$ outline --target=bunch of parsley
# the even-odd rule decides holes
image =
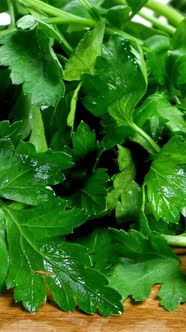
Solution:
[[[182,302],[186,301],[186,277],[179,267],[180,261],[170,246],[186,246],[185,218],[186,214],[186,144],[185,140],[186,130],[186,21],[184,13],[154,0],[81,0],[77,1],[55,0],[1,0],[0,12],[8,11],[11,17],[11,25],[0,28],[0,255],[1,259],[0,280],[0,291],[13,288],[15,301],[21,301],[24,307],[31,312],[36,311],[47,298],[47,288],[54,300],[62,310],[71,311],[77,306],[85,312],[91,314],[97,311],[103,316],[123,313],[123,302],[129,295],[136,301],[145,301],[155,283],[162,284],[159,293],[160,303],[168,310],[173,310]],[[132,19],[137,13],[151,23],[151,27],[137,22]],[[162,23],[158,16],[164,16],[168,23]],[[149,15],[143,7],[149,8],[154,11]]]

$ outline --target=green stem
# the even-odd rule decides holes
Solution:
[[[60,34],[61,36],[61,41],[64,46],[69,53],[72,53],[73,51],[73,49],[66,39],[62,34]]]
[[[180,12],[169,5],[167,4],[161,4],[163,3],[157,0],[148,0],[148,2],[143,6],[150,9],[160,16],[163,16],[167,18],[169,22],[175,26],[177,26],[185,17],[184,15],[180,13]],[[127,5],[127,4],[126,0],[116,0],[116,3],[119,5]],[[151,22],[149,19],[147,20]]]
[[[131,126],[135,131],[138,134],[147,142],[147,150],[153,155],[155,155],[160,152],[160,148],[156,142],[144,131],[133,122],[132,121]],[[149,145],[149,149],[148,147]]]
[[[45,22],[49,24],[64,24],[77,23],[83,25],[81,26],[91,27],[95,27],[96,23],[97,22],[89,19],[86,19],[82,18],[82,19],[79,17],[78,16],[74,19],[68,17],[64,18],[66,17],[55,16],[57,17],[53,17],[45,19]],[[78,18],[78,21],[77,19]]]
[[[61,38],[61,42],[65,47],[68,52],[71,53],[73,52],[73,49],[67,40],[61,32],[60,33],[57,26],[55,26],[55,29],[59,34]]]
[[[27,8],[32,8],[42,12],[48,15],[53,16],[56,18],[61,19],[62,22],[66,24],[67,23],[78,23],[87,26],[95,26],[96,22],[94,20],[81,17],[72,14],[64,11],[48,4],[44,3],[43,1],[37,0],[18,0],[18,2],[25,6]],[[50,23],[57,23],[55,22],[47,22]]]
[[[138,12],[139,17],[140,16],[149,22],[151,22],[151,23],[162,31],[163,31],[171,35],[173,35],[174,34],[176,29],[172,26],[168,24],[163,24],[165,23],[160,22],[160,20],[151,15],[151,16],[147,14],[143,11],[142,10]]]
[[[150,0],[146,3],[145,7],[146,7],[152,10],[157,14],[161,16],[163,16],[167,18],[169,22],[175,26],[176,26],[185,18],[183,14],[179,13],[177,10],[172,7],[168,5],[163,4],[159,1],[155,0]]]
[[[63,24],[76,23],[89,27],[95,27],[97,23],[97,21],[92,19],[89,19],[77,16],[61,10],[45,3],[39,0],[16,0],[20,3],[26,7],[36,9],[53,17],[46,18],[45,22],[49,24]],[[106,28],[106,33],[109,35],[116,33],[124,38],[137,41],[142,45],[142,41],[121,30],[114,28],[115,29],[110,28]]]
[[[10,26],[13,27],[15,26],[15,15],[13,1],[11,0],[7,0],[8,7],[8,11],[11,19],[11,22]]]
[[[186,233],[181,234],[183,235],[174,235],[176,236],[171,235],[161,234],[166,240],[167,241],[169,245],[174,246],[182,247],[186,247]]]
[[[134,40],[140,44],[143,44],[142,40],[139,39],[123,31],[116,28],[114,28],[106,27],[105,32],[108,35],[112,35],[117,33],[119,35],[125,39]],[[70,23],[69,20],[70,19],[65,20],[60,18],[61,17],[53,17],[45,19],[45,22],[49,24],[63,24]],[[81,24],[87,26],[92,27],[92,28],[96,26],[97,22],[92,20],[89,25],[87,24],[83,24],[86,22],[81,22]],[[86,23],[88,23],[87,21]]]

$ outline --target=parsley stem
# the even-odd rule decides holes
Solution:
[[[132,121],[131,126],[136,132],[138,134],[144,139],[147,144],[148,145],[143,145],[143,147],[147,149],[147,150],[150,154],[155,155],[160,152],[160,148],[156,142],[144,131],[133,122]]]
[[[95,27],[96,23],[97,22],[92,20],[81,18],[83,19],[79,21],[79,19],[77,22],[77,19],[69,19],[68,17],[66,18],[58,16],[54,17],[52,17],[45,19],[45,22],[49,24],[64,24],[77,23],[83,25],[81,26],[91,27]]]
[[[87,26],[95,26],[96,22],[94,20],[85,18],[69,13],[50,5],[43,2],[44,1],[36,0],[18,0],[21,4],[28,8],[32,8],[54,17],[59,18],[60,18],[63,23],[76,23],[81,24]],[[55,23],[57,22],[53,22],[51,23]]]
[[[10,16],[11,22],[10,26],[13,27],[15,26],[15,15],[13,1],[11,0],[7,0],[8,7],[8,11]]]
[[[163,16],[167,18],[169,22],[175,26],[176,26],[184,19],[184,15],[182,14],[172,7],[166,4],[166,5],[159,1],[155,0],[150,0],[145,4],[145,8],[146,7],[153,10],[155,13],[161,16]]]
[[[174,34],[176,29],[172,26],[171,25],[162,23],[160,20],[151,15],[151,16],[147,14],[143,11],[142,10],[137,14],[146,20],[150,22],[155,26],[160,29],[160,30],[165,32],[171,35],[173,35]]]
[[[163,16],[168,19],[168,20],[172,25],[176,26],[185,18],[183,14],[180,13],[180,12],[169,5],[167,4],[161,4],[163,3],[157,0],[148,0],[144,7],[148,8],[152,10],[157,14],[160,16]],[[127,2],[124,0],[117,0],[117,4],[127,5]],[[155,25],[156,25],[151,19],[149,16],[148,18],[144,18],[146,19],[150,22],[151,22]],[[161,30],[165,31],[164,28],[165,24],[164,26],[161,26]],[[141,16],[142,16],[140,11],[138,14]]]
[[[59,33],[61,38],[61,42],[69,53],[72,53],[73,52],[73,48],[72,47],[62,33],[59,31],[57,26],[55,26],[55,30]]]
[[[161,234],[167,241],[169,245],[173,246],[186,247],[186,233],[184,233],[180,235],[171,235]]]
[[[30,7],[41,11],[52,16],[45,19],[45,22],[49,24],[64,24],[77,23],[87,27],[95,27],[97,23],[97,21],[92,19],[85,18],[66,12],[43,2],[39,0],[18,0],[20,3],[26,7]],[[106,32],[109,36],[110,35],[117,33],[118,35],[122,36],[127,39],[134,40],[142,44],[142,41],[123,31],[116,28],[112,29],[114,28],[106,28]]]

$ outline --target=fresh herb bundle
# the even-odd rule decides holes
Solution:
[[[21,301],[24,307],[31,312],[36,311],[47,298],[47,288],[61,310],[72,311],[77,306],[84,312],[91,314],[97,311],[104,316],[123,313],[123,302],[129,295],[136,301],[145,301],[155,283],[161,283],[158,295],[162,306],[168,310],[174,310],[182,302],[186,302],[186,277],[180,269],[180,260],[170,246],[186,246],[185,218],[186,214],[186,145],[185,141],[186,127],[186,22],[183,3],[179,4],[183,12],[154,0],[81,0],[77,1],[55,0],[1,0],[0,11],[8,11],[11,17],[11,24],[7,27],[1,27],[0,34],[0,232],[0,255],[1,259],[0,290],[13,288],[15,301]],[[137,13],[151,23],[151,27],[137,22],[132,19]],[[168,23],[162,23],[158,16],[164,16]],[[144,11],[144,7],[151,9],[151,15]]]

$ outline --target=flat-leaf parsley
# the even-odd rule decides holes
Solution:
[[[168,310],[174,310],[181,303],[186,301],[186,277],[180,268],[180,260],[170,246],[186,246],[186,230],[185,226],[186,208],[186,140],[186,31],[185,6],[179,7],[176,1],[171,1],[172,6],[160,4],[157,0],[111,0],[81,0],[77,1],[55,0],[2,0],[0,6],[0,12],[10,12],[11,24],[0,27],[0,253],[1,260],[0,281],[0,291],[14,288],[14,301],[21,302],[28,311],[35,312],[47,299],[47,290],[61,310],[72,311],[77,307],[90,315],[97,311],[104,316],[120,314],[124,311],[123,302],[129,295],[136,301],[146,301],[154,284],[160,283],[159,297],[161,305]],[[150,26],[133,20],[137,14],[150,22]],[[167,23],[162,23],[160,15],[167,19]],[[144,8],[152,9],[148,15]]]

